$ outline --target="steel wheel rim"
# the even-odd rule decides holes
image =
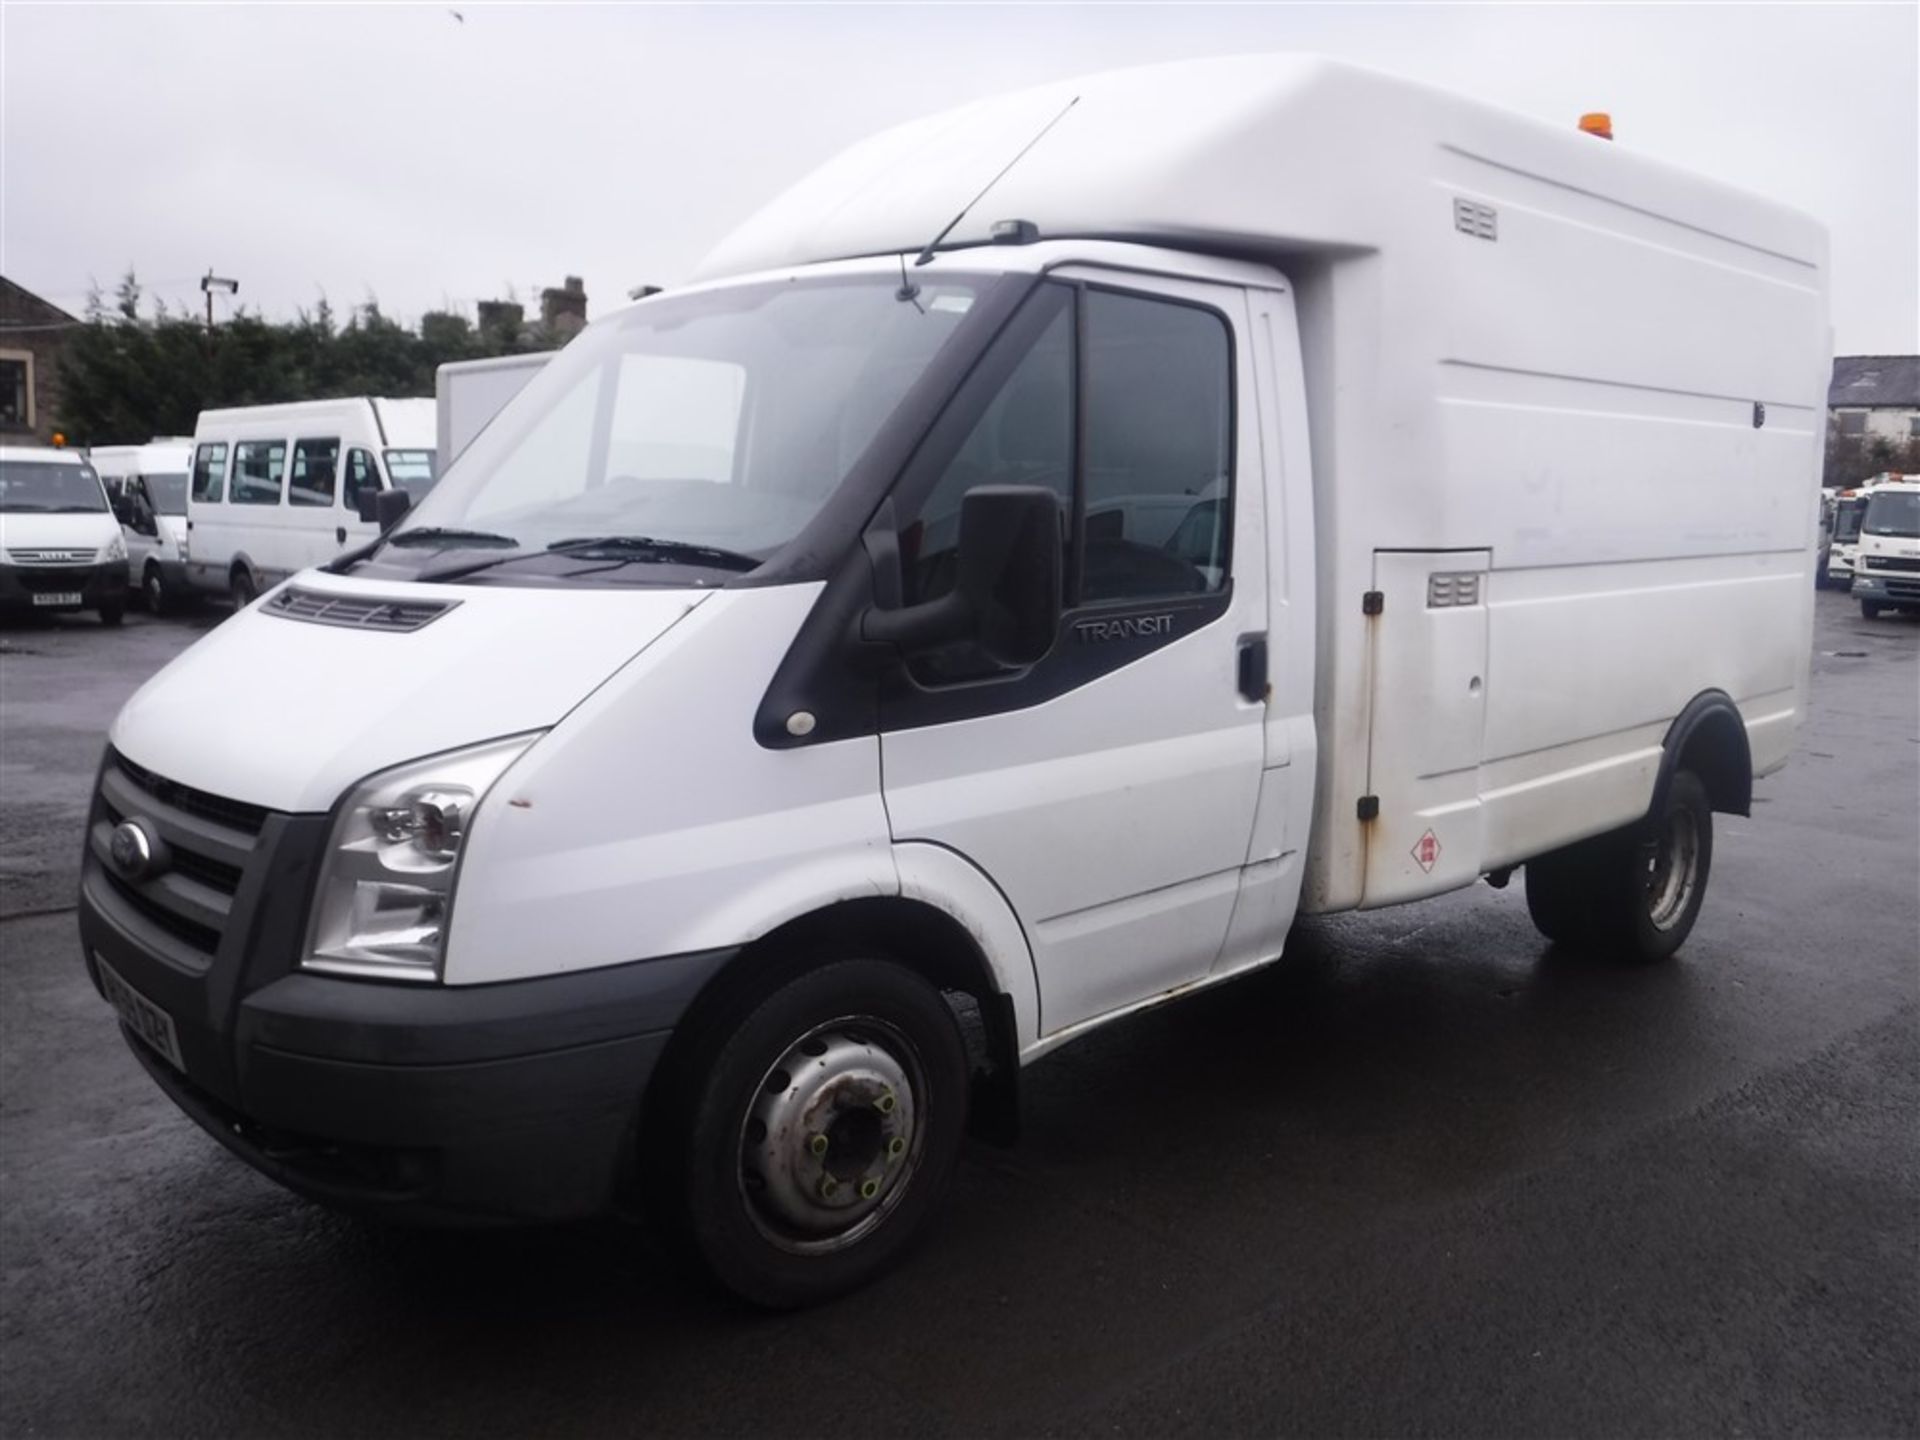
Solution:
[[[791,1254],[834,1253],[855,1244],[878,1228],[907,1194],[925,1149],[928,1082],[917,1049],[898,1027],[872,1016],[845,1016],[814,1026],[787,1046],[762,1076],[743,1114],[738,1131],[736,1180],[746,1212],[764,1239]]]
[[[1699,828],[1692,810],[1677,808],[1669,813],[1660,833],[1649,848],[1647,890],[1649,920],[1658,931],[1671,930],[1686,913],[1697,885],[1700,848]]]

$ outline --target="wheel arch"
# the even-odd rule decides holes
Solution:
[[[1734,701],[1723,690],[1706,690],[1695,696],[1671,724],[1663,741],[1663,753],[1651,808],[1658,810],[1666,796],[1674,774],[1681,769],[1690,770],[1701,778],[1714,811],[1746,816],[1751,814],[1753,770],[1747,728]]]

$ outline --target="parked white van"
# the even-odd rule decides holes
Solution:
[[[190,437],[160,437],[142,446],[92,447],[87,456],[101,476],[127,548],[130,578],[150,611],[158,616],[191,592],[187,577],[186,498],[193,445]]]
[[[104,625],[120,625],[126,608],[128,576],[127,551],[98,473],[83,455],[67,449],[0,445],[0,609],[16,613],[95,610]]]
[[[699,281],[593,322],[517,394],[394,531],[245,611],[152,678],[115,720],[100,776],[79,900],[86,963],[153,1079],[224,1144],[298,1191],[399,1216],[565,1217],[641,1203],[736,1293],[783,1306],[848,1289],[893,1260],[933,1213],[967,1126],[1009,1134],[1021,1067],[1105,1023],[1280,959],[1295,915],[1409,902],[1525,868],[1528,909],[1552,940],[1631,962],[1671,957],[1702,913],[1718,812],[1748,813],[1753,781],[1784,764],[1806,705],[1817,487],[1829,370],[1825,233],[1812,219],[1594,139],[1341,64],[1251,56],[1104,75],[984,103],[868,141],[787,193],[711,255]],[[245,725],[209,725],[244,694]]]
[[[444,469],[551,358],[554,352],[535,352],[467,361],[451,362],[438,366],[435,377],[436,445],[440,467]]]
[[[433,400],[354,397],[342,399],[203,411],[196,424],[187,510],[189,576],[196,589],[230,594],[240,607],[296,571],[332,560],[376,537],[374,498],[384,490],[401,489],[417,500],[431,490],[436,474]]]

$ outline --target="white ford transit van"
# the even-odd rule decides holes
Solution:
[[[130,578],[150,612],[159,615],[191,591],[187,580],[186,497],[193,442],[188,437],[162,437],[140,446],[94,447],[87,453],[106,486],[127,549]]]
[[[93,609],[105,625],[120,625],[126,608],[128,577],[127,551],[98,472],[81,454],[60,448],[0,445],[0,608],[14,613],[53,612]]]
[[[432,488],[436,474],[433,401],[356,397],[343,399],[202,411],[196,426],[187,509],[189,575],[196,589],[231,594],[238,607],[298,570],[329,561],[375,537],[373,498],[387,489],[402,489],[418,500]]]
[[[79,908],[86,963],[153,1079],[224,1144],[297,1191],[400,1216],[562,1217],[641,1203],[738,1294],[779,1306],[845,1290],[890,1262],[929,1218],[967,1128],[1010,1134],[1021,1067],[1109,1021],[1280,959],[1294,915],[1408,902],[1524,869],[1530,913],[1552,941],[1628,962],[1671,957],[1703,912],[1717,812],[1747,813],[1753,780],[1784,764],[1806,704],[1820,439],[1829,366],[1824,231],[1808,218],[1605,143],[1340,64],[1261,56],[1104,75],[986,103],[864,143],[789,192],[712,254],[697,282],[594,322],[510,400],[398,527],[251,607],[152,678],[115,720],[94,803]],[[244,691],[244,726],[205,723]]]

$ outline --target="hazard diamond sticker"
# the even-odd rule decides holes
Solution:
[[[1429,828],[1413,846],[1411,854],[1423,871],[1430,873],[1440,857],[1441,845],[1433,831]]]

